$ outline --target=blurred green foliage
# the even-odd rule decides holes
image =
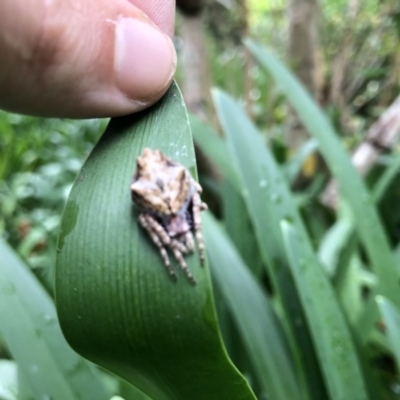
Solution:
[[[318,20],[318,74],[320,97],[319,102],[325,105],[328,113],[340,134],[345,134],[349,142],[353,145],[361,139],[364,132],[396,95],[399,87],[398,78],[398,59],[400,15],[399,3],[395,0],[371,0],[351,2],[343,0],[323,0],[318,2],[319,9]],[[247,107],[252,117],[263,128],[268,126],[269,134],[281,141],[285,140],[283,134],[289,109],[268,75],[264,74],[257,64],[251,63],[246,79],[240,71],[246,70],[247,55],[240,41],[232,41],[232,27],[242,35],[253,37],[259,42],[272,48],[278,55],[285,57],[287,53],[288,28],[287,1],[279,0],[252,0],[247,2],[248,10],[247,27],[239,16],[241,10],[239,2],[211,2],[209,40],[210,61],[212,68],[212,80],[215,86],[222,87],[235,96],[248,102]],[[350,60],[346,64],[343,92],[346,99],[345,109],[329,103],[329,92],[331,88],[335,58],[343,46],[351,46]],[[213,25],[224,26],[231,26],[222,31],[213,29]],[[250,80],[252,84],[250,93],[245,92]],[[353,3],[357,11],[353,17],[352,13]]]
[[[383,155],[363,183],[346,179],[347,171],[334,172],[350,160],[337,146],[328,163],[335,176],[345,182],[347,194],[340,199],[337,215],[320,203],[320,196],[330,175],[326,167],[316,170],[307,184],[296,186],[296,177],[308,155],[322,145],[315,140],[319,133],[290,159],[284,140],[288,102],[278,83],[255,61],[249,70],[252,86],[249,96],[244,96],[245,78],[242,73],[248,53],[237,40],[224,40],[230,30],[208,30],[208,39],[213,82],[241,100],[250,99],[248,110],[258,127],[249,129],[265,147],[256,158],[254,147],[248,155],[253,164],[244,162],[244,155],[238,153],[240,140],[252,140],[248,134],[249,120],[241,116],[245,129],[222,137],[213,127],[193,119],[191,128],[198,147],[216,172],[200,166],[200,179],[214,216],[205,217],[205,234],[211,265],[218,266],[226,254],[229,262],[214,274],[216,299],[221,328],[229,354],[251,385],[259,399],[269,399],[272,368],[268,351],[279,349],[281,366],[289,360],[290,367],[278,373],[291,384],[285,389],[300,387],[298,398],[312,400],[325,398],[351,400],[339,391],[357,388],[360,399],[394,400],[400,398],[399,357],[400,322],[398,296],[392,289],[398,287],[400,268],[400,214],[399,210],[400,158],[398,151]],[[56,241],[63,208],[74,179],[107,124],[105,120],[75,121],[35,118],[0,112],[0,233],[36,276],[36,286],[53,296],[54,261],[56,254]],[[381,113],[389,100],[382,95],[393,72],[393,58],[398,53],[400,13],[395,2],[362,1],[357,18],[351,26],[352,42],[357,50],[348,73],[349,82],[357,85],[345,109],[351,117],[348,131],[339,122],[341,111],[327,105],[325,117],[338,129],[325,134],[340,138],[347,149],[362,141],[368,127]],[[263,43],[274,47],[279,55],[285,54],[286,29],[285,2],[281,0],[250,0],[248,32]],[[333,57],[348,28],[347,1],[323,0],[321,4],[320,40],[324,82],[329,82]],[[26,386],[4,340],[0,339],[0,400],[14,400],[18,389],[20,398],[32,400],[32,396],[23,394]],[[123,395],[126,400],[146,399],[144,395],[105,373],[102,378],[111,392]],[[352,374],[347,375],[333,366],[331,352],[342,357]],[[234,5],[223,15],[235,23],[235,39],[242,26]],[[303,116],[313,125],[315,114],[303,110]],[[277,383],[274,392],[282,400],[285,392]],[[328,161],[331,148],[325,143],[325,156]],[[363,201],[356,201],[362,187]],[[232,101],[228,99],[219,109],[225,108]],[[240,113],[231,111],[232,121]],[[268,174],[275,173],[272,185]],[[354,382],[345,381],[350,375]]]
[[[59,224],[63,208],[73,182],[83,162],[106,125],[106,120],[73,121],[69,120],[43,119],[0,112],[0,233],[12,245],[46,285],[47,289],[52,291],[54,262]]]

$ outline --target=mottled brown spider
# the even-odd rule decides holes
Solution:
[[[205,262],[205,252],[201,228],[201,211],[206,210],[208,206],[200,200],[200,195],[202,188],[191,176],[188,170],[177,162],[165,156],[161,151],[145,148],[142,153],[137,159],[137,166],[130,189],[133,201],[139,209],[139,223],[147,232],[154,243],[158,248],[168,272],[172,279],[177,280],[176,274],[171,266],[166,247],[170,249],[189,280],[195,284],[195,280],[185,261],[184,256],[194,251],[194,245],[193,231],[197,241],[201,265]]]

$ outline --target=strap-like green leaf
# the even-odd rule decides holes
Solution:
[[[205,228],[205,237],[213,273],[235,320],[247,350],[259,379],[262,388],[269,398],[277,400],[300,399],[300,390],[294,374],[293,367],[285,341],[282,337],[283,331],[275,315],[268,299],[259,286],[244,263],[227,235],[215,219],[209,213],[204,216]]]
[[[57,306],[62,329],[69,343],[81,354],[132,383],[156,400],[198,400],[253,400],[254,396],[246,382],[229,360],[222,344],[216,319],[208,267],[200,267],[198,253],[187,257],[187,262],[198,284],[192,286],[170,257],[179,279],[176,283],[169,278],[157,249],[137,223],[137,212],[132,203],[129,189],[137,157],[145,146],[157,149],[186,166],[196,176],[195,160],[191,134],[186,111],[179,89],[174,84],[163,99],[150,109],[135,115],[112,120],[107,130],[87,160],[72,190],[63,218],[56,275]]]
[[[112,394],[106,389],[99,373],[88,363],[72,351],[63,337],[58,324],[54,304],[48,295],[28,269],[5,242],[0,237],[0,332],[18,365],[19,371],[24,377],[24,382],[35,399],[43,399],[47,398],[69,400],[108,400]]]
[[[259,62],[274,78],[312,136],[317,140],[319,149],[330,168],[334,177],[338,182],[340,191],[353,212],[356,227],[361,240],[370,259],[372,268],[379,278],[377,293],[385,295],[398,306],[400,306],[400,293],[398,289],[398,277],[396,265],[388,243],[387,238],[374,205],[372,197],[356,170],[328,120],[306,91],[296,79],[278,59],[272,55],[270,51],[250,40],[246,42],[249,49]]]
[[[395,305],[388,300],[382,296],[377,296],[376,299],[379,309],[383,319],[384,326],[386,326],[387,334],[388,339],[392,348],[398,371],[400,371],[400,312]]]
[[[213,94],[216,110],[227,139],[228,148],[237,171],[238,176],[247,209],[253,224],[258,244],[264,263],[267,268],[284,309],[290,334],[289,341],[292,345],[294,356],[302,387],[311,393],[310,398],[326,398],[326,393],[315,352],[302,307],[289,270],[280,227],[280,221],[286,218],[294,221],[301,231],[308,251],[313,251],[307,234],[283,175],[265,144],[259,132],[247,116],[243,107],[222,91],[215,90]]]
[[[237,169],[241,184],[247,193],[245,200],[254,225],[259,244],[285,310],[295,345],[295,355],[300,354],[300,373],[304,375],[303,380],[307,384],[310,398],[325,398],[320,380],[318,367],[312,355],[316,351],[329,393],[333,399],[367,399],[367,394],[355,347],[343,315],[327,278],[318,262],[303,222],[296,207],[295,202],[278,166],[254,125],[246,115],[243,107],[221,91],[214,91],[214,98],[217,110],[223,128],[227,135],[227,142]],[[286,237],[282,237],[282,221],[290,221],[296,231],[296,254],[288,247]],[[307,270],[300,278],[294,272],[293,259],[300,260]],[[335,342],[331,342],[332,336],[340,338]],[[312,301],[307,299],[313,296]],[[311,332],[312,343],[309,336]]]
[[[359,362],[351,336],[340,308],[335,298],[333,290],[317,261],[315,257],[309,257],[303,246],[301,238],[293,224],[284,220],[281,223],[283,237],[291,269],[313,336],[320,359],[321,366],[324,372],[328,388],[332,399],[345,400],[350,399],[365,400],[369,398],[362,374]]]

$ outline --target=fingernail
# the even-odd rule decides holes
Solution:
[[[132,100],[145,103],[149,101],[167,87],[172,79],[176,66],[176,53],[171,39],[159,29],[151,24],[137,19],[121,17],[117,23],[116,32],[115,60],[116,84],[121,91]]]

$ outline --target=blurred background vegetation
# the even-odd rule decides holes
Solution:
[[[387,295],[377,282],[383,279],[374,268],[368,246],[354,238],[355,212],[347,198],[343,199],[331,181],[331,172],[335,161],[329,161],[315,150],[322,145],[306,124],[307,115],[290,106],[280,82],[266,71],[242,42],[247,36],[270,48],[291,69],[326,115],[373,195],[372,207],[376,206],[394,261],[397,284],[400,270],[400,186],[398,137],[400,125],[400,6],[397,0],[179,0],[175,43],[180,59],[177,76],[192,118],[199,170],[205,198],[214,214],[224,227],[235,250],[270,301],[291,348],[299,346],[289,332],[293,332],[288,311],[259,242],[257,228],[242,180],[238,188],[231,178],[242,168],[227,155],[223,105],[216,114],[211,95],[211,87],[219,87],[237,99],[260,131],[260,137],[270,150],[288,184],[315,253],[324,269],[357,349],[355,353],[361,364],[369,396],[358,398],[400,399],[399,363],[400,359],[400,309],[395,296],[389,301],[380,296],[380,314],[371,304],[377,295]],[[64,204],[77,173],[106,126],[107,120],[73,121],[27,117],[0,111],[0,235],[14,250],[7,257],[19,256],[30,269],[41,286],[52,297],[57,234]],[[233,360],[251,384],[259,399],[269,399],[260,380],[259,366],[249,351],[243,330],[229,311],[229,301],[217,282],[216,293],[222,331]],[[0,400],[39,398],[29,394],[23,395],[20,376],[1,326],[5,321],[0,319]],[[317,354],[316,372],[300,371],[306,364],[294,361],[294,369],[303,386],[299,398],[320,399],[340,399],[329,388],[329,375]],[[127,400],[145,398],[102,372],[101,377],[109,393],[120,394]],[[311,327],[312,340],[319,352],[318,339]],[[0,264],[6,261],[6,254],[0,253]],[[92,394],[78,398],[101,398]]]

